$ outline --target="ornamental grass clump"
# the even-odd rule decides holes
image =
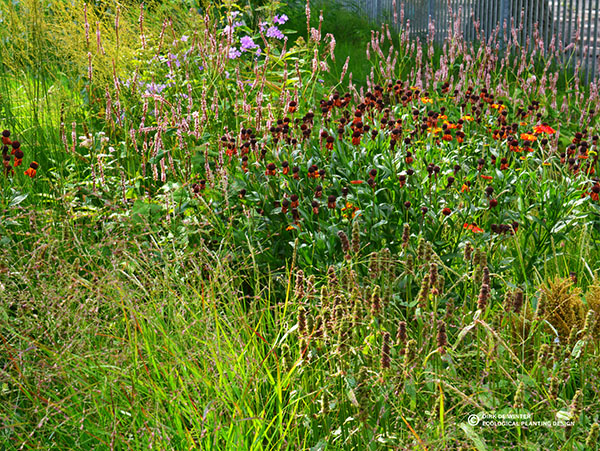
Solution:
[[[571,279],[557,278],[547,281],[546,285],[542,286],[536,314],[537,319],[548,321],[561,341],[566,341],[570,335],[572,330],[579,331],[583,326],[585,318],[584,307],[581,297],[581,291],[578,287],[574,287]]]
[[[546,65],[538,40],[531,40],[536,57],[499,53],[490,40],[471,47],[455,28],[440,49],[433,48],[434,23],[426,47],[409,36],[403,19],[399,43],[387,27],[366,34],[365,77],[335,72],[335,63],[347,61],[308,4],[300,19],[309,21],[301,40],[291,7],[270,3],[263,9],[239,8],[232,2],[203,2],[202,10],[158,16],[168,5],[74,4],[42,6],[73,12],[62,55],[78,49],[73,59],[56,57],[52,90],[25,64],[0,73],[1,108],[13,133],[2,137],[4,167],[15,171],[0,178],[0,300],[0,324],[4,354],[0,353],[0,436],[13,448],[81,447],[186,449],[315,448],[342,449],[559,448],[566,443],[583,450],[598,412],[598,319],[600,288],[591,275],[598,267],[599,193],[597,146],[598,84],[558,89],[555,67]],[[578,419],[573,428],[471,426],[471,414],[519,409],[542,422],[557,413]],[[41,31],[22,28],[13,14],[0,30],[0,50]],[[53,19],[22,10],[24,24]],[[7,9],[40,5],[25,1],[8,4]],[[27,103],[15,105],[21,91],[30,93]],[[3,67],[19,53],[3,52]],[[20,67],[27,82],[12,78]],[[53,42],[41,59],[58,51]]]

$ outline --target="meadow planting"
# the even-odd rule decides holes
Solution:
[[[0,120],[3,165],[0,177],[0,449],[121,449],[340,449],[544,449],[597,450],[600,416],[600,278],[600,167],[598,163],[600,83],[582,83],[579,66],[570,64],[578,45],[564,46],[559,35],[546,42],[536,33],[523,45],[514,26],[498,27],[489,40],[465,41],[457,16],[444,42],[434,42],[435,23],[426,37],[410,34],[410,26],[377,25],[351,18],[364,33],[359,50],[344,36],[312,2],[204,2],[94,3],[18,0],[0,3]],[[392,21],[405,24],[402,7]]]

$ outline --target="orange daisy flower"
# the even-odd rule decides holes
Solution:
[[[30,165],[30,167],[23,173],[26,175],[32,178],[34,178],[36,175],[37,170],[39,166],[40,165],[36,162],[34,160]]]
[[[475,233],[480,233],[484,232],[483,229],[479,228],[475,223],[469,224],[470,223],[465,223],[463,227],[464,228],[469,230]]]
[[[537,140],[537,137],[533,134],[527,133],[523,133],[519,136],[522,140],[532,142]]]
[[[534,132],[538,134],[544,133],[549,134],[553,134],[557,132],[553,128],[546,124],[542,124],[534,127]]]

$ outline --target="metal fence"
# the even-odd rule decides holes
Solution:
[[[542,40],[547,52],[552,42],[556,48],[568,50],[562,52],[563,62],[575,65],[579,64],[587,82],[599,75],[600,42],[598,34],[600,26],[600,0],[405,0],[351,0],[352,4],[374,21],[394,24],[398,30],[410,23],[411,35],[425,37],[429,31],[430,18],[435,27],[435,38],[439,43],[447,36],[456,20],[460,20],[460,30],[465,40],[472,41],[481,38],[489,39],[495,36],[500,44],[515,37],[521,46],[525,46],[528,40]]]

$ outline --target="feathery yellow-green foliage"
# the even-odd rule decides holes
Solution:
[[[88,4],[81,0],[52,2],[33,0],[24,0],[20,2],[4,2],[1,12],[0,45],[4,70],[14,72],[30,69],[49,76],[56,76],[56,65],[65,74],[71,77],[87,77],[90,55],[92,60],[94,83],[101,84],[113,79],[113,64],[117,75],[121,76],[127,71],[132,69],[142,45],[142,28],[146,49],[158,45],[163,25],[167,25],[163,39],[171,39],[178,29],[196,30],[202,27],[202,21],[198,14],[182,5],[178,7],[173,3],[165,5],[155,1],[145,2],[143,10],[143,29],[140,25],[140,5],[135,2],[102,2],[96,5]],[[86,19],[89,26],[86,39]]]
[[[600,282],[598,279],[594,279],[594,281],[588,288],[585,298],[586,304],[586,308],[589,310],[593,310],[596,314],[596,320],[595,325],[593,329],[593,335],[600,338],[600,322],[598,319],[598,315],[600,315]]]
[[[557,332],[561,341],[568,339],[574,327],[576,332],[583,328],[587,313],[590,309],[597,313],[600,309],[600,286],[596,280],[589,288],[585,296],[585,303],[584,303],[581,289],[573,286],[572,279],[556,277],[552,280],[548,280],[541,288],[541,295],[538,306],[537,314],[538,318],[546,320]],[[599,330],[597,323],[593,330],[593,335],[597,337]]]

